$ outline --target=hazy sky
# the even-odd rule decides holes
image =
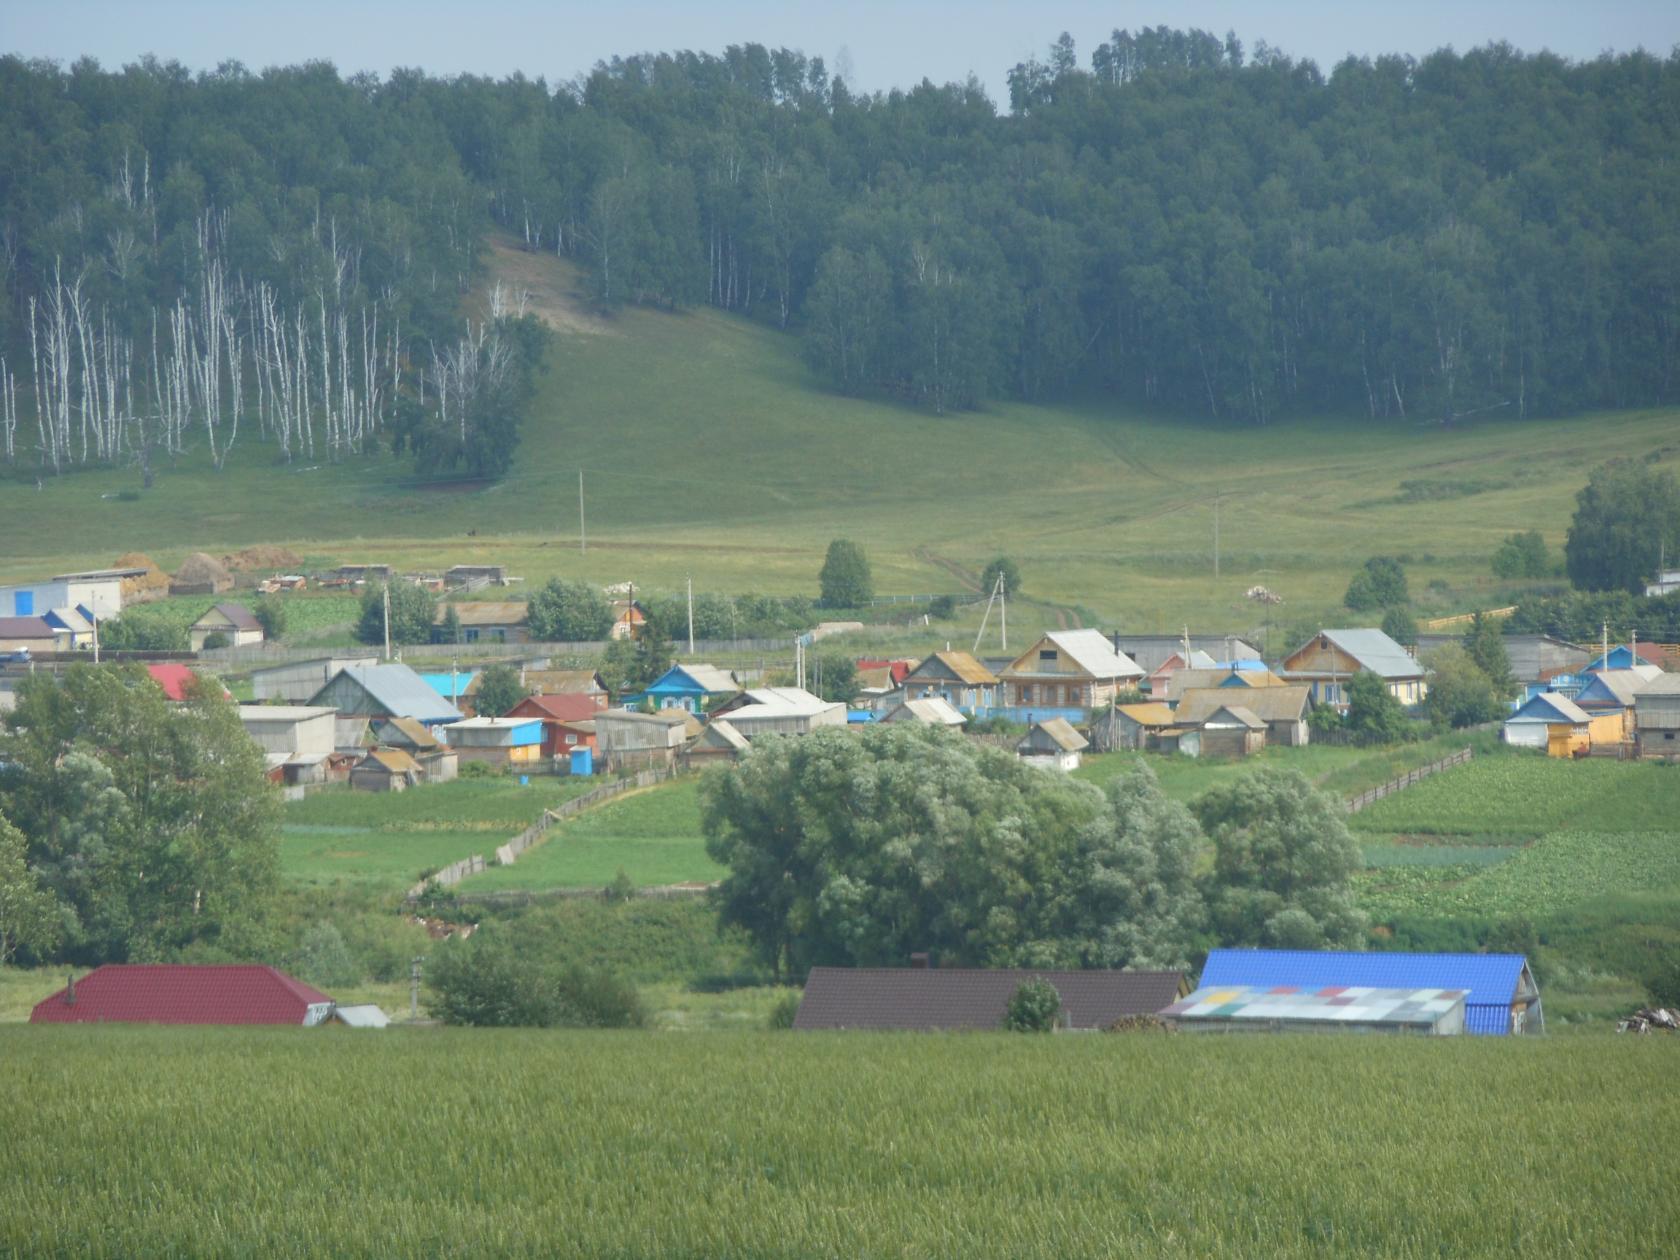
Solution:
[[[818,5],[764,0],[593,0],[250,0],[0,0],[0,50],[67,61],[89,54],[111,69],[148,52],[203,70],[231,57],[254,69],[316,58],[331,59],[344,73],[416,65],[438,74],[466,72],[499,76],[516,71],[563,82],[611,54],[684,48],[712,51],[749,40],[824,57],[831,71],[846,49],[854,87],[866,91],[977,75],[997,100],[1003,100],[1006,68],[1043,50],[1064,28],[1074,34],[1082,64],[1112,29],[1161,24],[1236,32],[1249,49],[1261,39],[1297,57],[1311,57],[1326,71],[1345,55],[1399,52],[1421,55],[1447,44],[1460,50],[1501,38],[1528,52],[1544,48],[1577,59],[1640,47],[1664,57],[1680,42],[1680,0],[1326,0],[1154,3],[1077,0],[1057,4],[971,0],[853,0]]]

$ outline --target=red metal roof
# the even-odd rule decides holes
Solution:
[[[147,671],[163,690],[167,698],[173,701],[184,701],[187,697],[187,691],[196,679],[196,675],[186,665],[174,663],[161,663],[146,665]]]
[[[332,1003],[332,998],[270,967],[253,965],[103,965],[74,983],[74,1003],[68,1002],[68,987],[35,1005],[29,1022],[131,1022],[167,1024],[270,1024],[303,1026],[309,1006]]]
[[[601,710],[594,695],[583,693],[564,693],[545,695],[533,695],[521,701],[508,712],[507,716],[514,717],[543,718],[562,721],[581,721],[595,718]]]

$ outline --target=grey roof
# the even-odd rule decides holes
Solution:
[[[1177,999],[1184,978],[1180,971],[1081,971],[814,967],[809,974],[794,1029],[970,1030],[1000,1030],[1010,998],[1023,983],[1038,977],[1050,983],[1060,996],[1065,1019],[1072,1028],[1103,1029],[1122,1017],[1156,1013]]]
[[[1592,659],[1593,653],[1585,648],[1543,634],[1505,634],[1502,639],[1514,678],[1523,682],[1538,681],[1550,671],[1579,668]],[[1463,643],[1463,634],[1423,633],[1418,636],[1419,656],[1446,645]]]
[[[1035,641],[1027,651],[1016,657],[1000,675],[1010,677],[1035,677],[1062,671],[1041,671],[1036,668],[1039,644],[1049,641],[1087,676],[1097,680],[1142,677],[1144,672],[1131,658],[1117,651],[1106,635],[1094,629],[1083,628],[1048,632]]]
[[[1226,704],[1220,706],[1203,720],[1202,725],[1212,725],[1222,712],[1230,719],[1251,730],[1263,730],[1267,724],[1247,708],[1237,704]],[[1181,725],[1187,724],[1180,721]]]
[[[1680,694],[1680,673],[1665,673],[1642,684],[1635,693],[1635,700],[1645,696],[1668,695]]]
[[[409,666],[397,662],[370,666],[351,666],[338,671],[322,690],[329,688],[340,678],[348,678],[359,686],[379,705],[392,715],[413,717],[423,721],[456,721],[464,716],[446,700]]]
[[[1117,633],[1109,637],[1116,649],[1126,654],[1148,673],[1153,673],[1174,653],[1182,654],[1185,635],[1133,635]],[[1191,651],[1204,651],[1217,662],[1240,659],[1255,659],[1261,656],[1260,650],[1242,638],[1234,635],[1190,634]]]
[[[1089,748],[1089,743],[1064,717],[1055,717],[1034,723],[1028,733],[1017,745],[1017,751],[1031,751],[1036,747],[1035,734],[1039,734],[1056,747],[1066,752],[1076,752]]]
[[[743,751],[749,747],[749,743],[734,727],[727,718],[717,718],[712,721],[690,741],[690,748],[706,746],[717,747],[727,747],[737,751]]]
[[[329,1017],[329,1021],[337,1021],[351,1028],[383,1028],[389,1025],[390,1020],[378,1006],[370,1004],[358,1005],[335,1005]]]
[[[679,663],[679,667],[696,683],[713,693],[732,693],[740,688],[733,672],[708,664],[697,664]]]
[[[961,712],[938,695],[920,699],[911,699],[902,702],[883,716],[880,720],[889,723],[906,721],[933,725],[955,727],[964,725],[967,719]]]
[[[1427,671],[1405,648],[1379,629],[1367,628],[1324,629],[1319,633],[1336,647],[1359,663],[1362,668],[1386,679],[1423,677]]]
[[[1526,710],[1531,705],[1541,703],[1548,707],[1559,717],[1566,721],[1576,724],[1587,724],[1593,719],[1569,698],[1560,693],[1552,692],[1542,692],[1533,697],[1523,705],[1517,714],[1513,714],[1507,721],[1537,722],[1543,720],[1538,714],[1523,716],[1522,710]]]
[[[1592,674],[1589,681],[1582,687],[1578,697],[1594,690],[1607,691],[1624,707],[1634,704],[1637,693],[1647,685],[1648,681],[1639,673],[1632,669],[1596,671]]]

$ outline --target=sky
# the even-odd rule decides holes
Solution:
[[[330,59],[345,73],[415,65],[435,74],[527,75],[557,85],[615,54],[685,48],[716,52],[732,43],[759,42],[823,57],[830,70],[849,64],[848,84],[864,92],[977,77],[997,102],[1007,101],[1006,69],[1044,50],[1064,29],[1074,36],[1082,66],[1115,27],[1171,26],[1235,32],[1250,50],[1260,39],[1295,57],[1314,59],[1325,72],[1345,56],[1398,52],[1421,56],[1447,44],[1461,51],[1496,39],[1581,60],[1640,47],[1665,58],[1680,41],[1680,0],[1327,0],[1148,3],[1078,0],[1054,4],[974,0],[848,0],[844,3],[801,4],[780,0],[470,0],[0,0],[0,51],[64,62],[89,54],[111,69],[149,52],[200,71],[232,58],[253,69],[314,59]]]

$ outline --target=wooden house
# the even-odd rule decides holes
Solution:
[[[617,599],[612,602],[612,622],[609,634],[612,639],[627,639],[639,638],[647,620],[645,608],[635,599]]]
[[[424,777],[421,767],[404,751],[391,748],[372,748],[351,769],[349,779],[352,789],[379,792],[387,791],[402,791],[421,783]]]
[[[434,613],[434,625],[441,628],[446,622],[450,611],[454,612],[460,624],[460,643],[465,644],[494,643],[524,643],[530,641],[528,622],[528,603],[517,600],[464,600],[459,602],[440,603]]]
[[[1016,744],[1016,754],[1025,763],[1066,773],[1079,768],[1082,753],[1089,746],[1088,741],[1062,717],[1052,717],[1034,723],[1026,735]]]
[[[71,650],[71,634],[68,630],[52,626],[44,616],[0,616],[0,652],[17,652],[48,653]]]
[[[701,728],[693,716],[679,709],[665,710],[653,715],[626,709],[607,709],[596,714],[594,718],[598,753],[606,773],[629,773],[650,768],[669,768],[674,766],[679,750]]]
[[[534,769],[542,758],[545,739],[544,723],[537,719],[514,717],[485,717],[479,716],[451,724],[444,731],[447,742],[462,763],[477,762],[497,767],[506,767],[517,771]]]
[[[596,749],[594,718],[601,711],[593,696],[575,693],[562,696],[527,696],[502,716],[540,722],[543,726],[543,757],[569,758],[574,748]]]
[[[1136,689],[1145,673],[1136,663],[1115,650],[1107,637],[1092,628],[1048,632],[1000,672],[1001,706],[1006,715],[1021,720],[1056,717],[1082,722],[1093,709],[1107,707],[1121,692]]]
[[[1310,733],[1307,720],[1310,709],[1309,688],[1304,684],[1279,684],[1279,685],[1240,690],[1227,687],[1200,688],[1186,692],[1180,699],[1174,712],[1177,725],[1200,726],[1221,707],[1238,706],[1265,724],[1265,743],[1285,747],[1305,746],[1309,741]]]
[[[409,716],[428,726],[459,721],[464,716],[412,669],[400,663],[384,663],[371,666],[353,666],[342,669],[310,699],[309,704],[336,708],[342,716],[375,719]]]
[[[934,653],[906,672],[901,681],[906,699],[938,698],[968,716],[984,716],[997,706],[999,679],[990,669],[970,653],[950,650]]]
[[[1090,739],[1094,750],[1100,752],[1156,748],[1156,738],[1160,732],[1174,725],[1174,712],[1167,704],[1157,701],[1118,705],[1099,713],[1092,721]]]
[[[909,722],[939,726],[951,729],[960,729],[968,721],[963,713],[940,696],[935,695],[921,698],[905,700],[879,718],[882,723]]]
[[[229,646],[247,646],[264,642],[263,627],[250,609],[238,604],[219,603],[214,605],[190,625],[189,633],[191,647],[194,652],[203,650],[206,641],[212,634],[220,634]]]
[[[1635,694],[1635,735],[1639,757],[1643,758],[1680,761],[1680,673],[1666,673],[1643,684]]]
[[[1182,668],[1168,675],[1160,692],[1152,693],[1170,702],[1177,702],[1187,691],[1206,688],[1254,689],[1284,685],[1284,680],[1263,667],[1240,669],[1222,665],[1209,669],[1194,667]]]
[[[652,701],[659,708],[679,708],[691,713],[702,714],[718,701],[738,694],[742,689],[735,675],[731,672],[711,665],[682,663],[674,665],[647,687],[640,697],[626,697],[626,703],[644,698]]]
[[[457,777],[459,761],[457,753],[441,740],[435,732],[416,719],[404,717],[377,720],[371,723],[371,736],[377,745],[398,749],[407,753],[421,769],[425,781],[431,783],[451,781]]]
[[[1427,669],[1400,645],[1379,629],[1356,628],[1324,630],[1286,657],[1277,675],[1285,681],[1309,685],[1313,703],[1346,708],[1351,677],[1361,672],[1375,673],[1394,697],[1409,708],[1421,703],[1427,692]]]
[[[1632,740],[1634,733],[1635,697],[1640,689],[1653,679],[1634,669],[1609,669],[1586,674],[1586,680],[1574,697],[1574,703],[1594,720],[1595,744],[1610,744]]]
[[[1265,746],[1266,725],[1258,716],[1241,704],[1223,702],[1197,724],[1201,732],[1200,755],[1211,757],[1245,757],[1259,753]],[[1181,718],[1179,725],[1186,725]]]
[[[748,740],[736,730],[727,718],[715,718],[685,744],[682,756],[691,767],[736,759],[750,747]]]

